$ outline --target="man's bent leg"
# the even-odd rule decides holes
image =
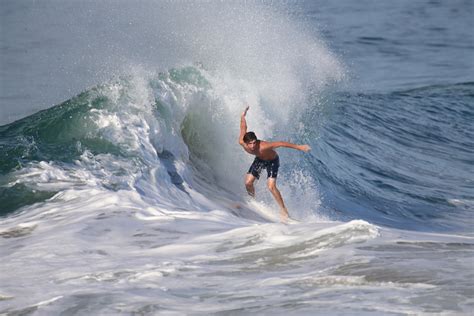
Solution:
[[[246,189],[249,195],[253,197],[255,197],[255,193],[254,182],[256,179],[256,177],[249,173],[250,174],[246,174],[245,183]]]
[[[281,195],[280,192],[276,186],[276,178],[268,178],[267,184],[270,191],[274,197],[280,207],[280,214],[282,221],[286,221],[287,220],[289,215]]]

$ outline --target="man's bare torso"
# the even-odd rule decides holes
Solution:
[[[269,147],[269,143],[265,141],[259,140],[258,139],[258,144],[255,150],[251,151],[248,147],[249,146],[244,145],[244,150],[250,154],[254,155],[263,160],[272,160],[276,158],[277,154],[277,152]]]

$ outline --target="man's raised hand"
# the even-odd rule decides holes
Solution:
[[[300,145],[299,148],[301,151],[308,152],[312,149],[311,148],[309,145]]]
[[[242,111],[242,116],[248,115],[247,114],[248,109],[249,111],[250,106],[247,105],[247,106],[243,112]]]

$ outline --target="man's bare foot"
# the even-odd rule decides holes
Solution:
[[[232,207],[236,209],[242,209],[242,205],[239,203],[232,203],[231,206]]]
[[[282,208],[280,211],[280,221],[283,223],[287,224],[288,222],[289,215],[287,210],[286,208]]]

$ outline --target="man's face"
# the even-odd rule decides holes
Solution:
[[[254,150],[256,149],[257,145],[257,140],[251,140],[251,141],[247,143],[248,148],[253,151]]]

